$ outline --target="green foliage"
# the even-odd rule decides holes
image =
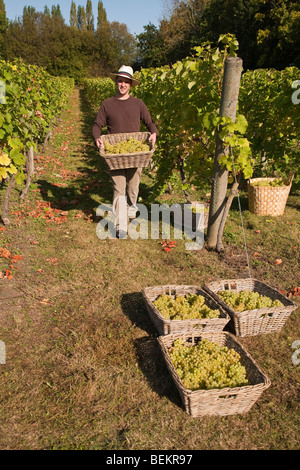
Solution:
[[[24,179],[23,168],[25,161],[24,153],[31,147],[35,148],[38,143],[43,142],[48,131],[52,126],[66,104],[70,91],[74,87],[74,82],[71,78],[53,77],[40,67],[28,65],[20,61],[11,62],[0,61],[1,68],[0,79],[4,84],[6,93],[5,101],[0,106],[0,181],[10,174],[18,173],[16,182],[20,182]]]
[[[230,55],[235,55],[238,45],[236,39],[233,35],[223,35],[219,38],[224,48],[212,48],[209,43],[194,48],[195,55],[178,62],[171,67],[167,66],[153,69],[142,69],[139,74],[140,84],[134,89],[134,93],[144,101],[148,107],[154,120],[157,124],[160,132],[154,159],[157,169],[157,179],[154,188],[155,195],[166,189],[174,171],[178,168],[179,160],[184,159],[184,169],[187,181],[199,188],[211,178],[214,159],[216,140],[216,131],[221,129],[220,136],[224,142],[232,147],[235,158],[235,171],[244,173],[245,178],[252,175],[251,157],[249,143],[244,136],[247,125],[245,117],[238,114],[235,124],[230,118],[220,117],[219,113],[224,63],[225,59]],[[229,153],[222,158],[221,163],[229,169],[233,171],[232,157]]]
[[[165,45],[162,36],[157,28],[152,24],[150,23],[146,26],[144,26],[144,32],[137,36],[139,56],[136,64],[138,68],[145,67],[147,68],[152,67],[157,67],[163,65],[166,61]]]
[[[109,78],[85,78],[82,83],[83,84],[85,97],[89,103],[92,108],[98,109],[102,101],[113,96],[116,91],[116,87],[114,82]]]
[[[116,70],[124,63],[130,65],[136,60],[136,40],[128,31],[126,25],[115,22],[110,23],[106,19],[106,14],[102,4],[102,11],[98,10],[98,27],[94,31],[94,20],[91,1],[87,0],[86,8],[79,5],[77,10],[75,2],[71,2],[70,15],[70,26],[64,22],[59,6],[53,6],[50,14],[49,9],[43,13],[35,11],[33,7],[25,7],[22,18],[17,21],[10,22],[2,41],[1,36],[1,8],[0,12],[0,42],[2,57],[8,61],[21,58],[28,63],[40,66],[46,69],[51,75],[73,77],[78,84],[84,77],[103,76],[109,71]]]
[[[169,16],[161,21],[157,31],[150,31],[144,26],[145,32],[138,39],[141,53],[140,62],[147,67],[173,63],[191,54],[192,48],[196,45],[209,41],[217,45],[220,34],[234,34],[239,43],[240,56],[246,69],[254,69],[259,67],[284,69],[291,64],[300,65],[300,49],[299,36],[300,14],[299,2],[292,0],[276,0],[272,1],[258,0],[173,0],[169,1],[170,11]],[[164,61],[156,65],[148,63],[149,53],[157,43],[163,53]]]
[[[292,102],[292,96],[295,91],[292,87],[294,81],[300,78],[300,71],[295,67],[289,67],[282,71],[267,69],[260,69],[244,73],[242,77],[239,100],[241,112],[246,116],[248,124],[246,135],[251,143],[251,148],[255,162],[256,176],[272,176],[274,171],[286,177],[292,171],[295,175],[295,181],[299,176],[299,152],[300,118],[299,105]]]
[[[220,159],[220,164],[229,169],[231,181],[233,173],[240,174],[246,179],[251,178],[254,170],[257,176],[272,176],[274,171],[285,176],[291,171],[295,173],[295,181],[298,177],[299,135],[299,111],[297,105],[292,102],[293,84],[300,76],[299,69],[292,67],[283,71],[265,70],[248,71],[242,74],[239,98],[239,106],[235,122],[228,118],[219,115],[225,57],[237,55],[238,42],[233,34],[219,36],[221,48],[214,48],[208,43],[194,48],[194,55],[176,63],[171,67],[167,66],[143,69],[135,75],[141,82],[131,93],[144,100],[159,129],[159,136],[153,158],[156,168],[156,178],[153,190],[155,195],[163,192],[178,173],[179,163],[183,158],[183,166],[187,182],[182,188],[187,190],[190,184],[199,189],[208,183],[212,177],[217,131],[228,150]],[[111,79],[85,79],[84,84],[85,94],[91,106],[98,108],[103,100],[113,95],[115,91],[114,84]]]

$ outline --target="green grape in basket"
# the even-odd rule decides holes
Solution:
[[[233,291],[223,290],[218,292],[218,296],[229,306],[234,310],[238,312],[242,312],[248,310],[253,310],[257,309],[279,307],[283,306],[282,302],[278,299],[272,300],[270,297],[260,294],[257,292],[245,290],[239,291]]]
[[[210,319],[220,317],[220,310],[210,308],[206,303],[204,296],[191,293],[184,295],[176,295],[174,298],[167,294],[160,295],[153,303],[160,313],[165,319],[172,320],[203,319],[205,318]]]
[[[248,384],[246,368],[241,364],[241,357],[235,349],[220,345],[203,337],[197,344],[192,345],[179,337],[168,350],[170,358],[180,379],[185,387],[190,390],[208,389],[218,389],[226,387],[240,387]]]
[[[104,143],[106,153],[111,154],[125,154],[130,153],[145,152],[150,151],[150,147],[148,143],[145,141],[140,141],[136,139],[130,138],[127,140],[121,141],[114,144],[111,144],[107,142]]]

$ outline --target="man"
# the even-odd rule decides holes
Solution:
[[[121,133],[140,132],[141,121],[146,127],[151,134],[149,140],[155,144],[158,133],[157,127],[153,121],[147,108],[143,101],[130,95],[130,89],[140,83],[133,78],[133,68],[124,65],[115,73],[109,75],[116,83],[117,92],[116,95],[103,101],[98,112],[93,126],[92,133],[96,144],[99,149],[103,142],[101,138],[102,129],[106,124],[108,133],[113,134]],[[126,169],[110,170],[110,174],[113,182],[113,210],[116,216],[116,226],[118,239],[126,235],[119,226],[119,196],[127,196],[128,215],[129,219],[134,219],[137,211],[137,206],[136,206],[141,178],[142,168],[130,168]]]

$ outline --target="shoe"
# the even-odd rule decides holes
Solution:
[[[117,238],[120,239],[127,239],[127,231],[121,230],[117,230],[116,235]]]

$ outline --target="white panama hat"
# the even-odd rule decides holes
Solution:
[[[130,79],[132,87],[136,86],[139,82],[139,81],[134,79],[133,76],[133,69],[129,66],[122,65],[118,71],[117,73],[110,73],[109,75],[112,80],[116,82],[117,78],[118,77],[122,77]]]

